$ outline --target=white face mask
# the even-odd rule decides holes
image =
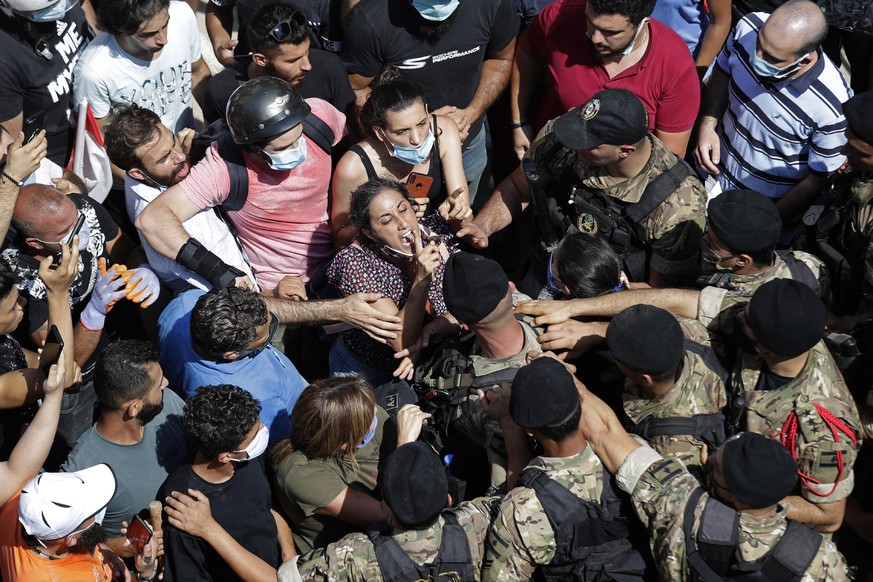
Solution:
[[[629,55],[635,48],[641,33],[649,18],[644,18],[639,25],[633,38],[629,44],[625,48],[620,51],[605,55],[603,55],[604,58]],[[585,36],[590,39],[590,35],[586,29]]]
[[[231,458],[228,460],[235,462],[243,462],[257,458],[264,453],[267,448],[269,441],[269,432],[266,426],[261,426],[252,442],[243,450],[230,451],[234,453],[239,453],[243,452],[247,454],[247,458],[239,459],[235,458]]]

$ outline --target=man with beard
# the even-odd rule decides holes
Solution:
[[[463,163],[471,199],[476,195],[479,181],[486,164],[484,113],[508,84],[518,22],[511,0],[454,0],[450,2],[430,0],[363,0],[352,9],[348,17],[342,54],[352,86],[358,95],[358,105],[363,104],[369,92],[369,85],[384,64],[396,64],[404,77],[419,82],[424,88],[431,113],[448,115],[457,123],[463,142]]]
[[[125,544],[126,539],[122,534],[122,523],[148,506],[166,477],[182,462],[188,459],[187,444],[182,419],[184,403],[174,392],[165,389],[168,383],[159,363],[158,352],[152,344],[137,340],[122,340],[108,346],[101,354],[97,362],[94,383],[97,396],[101,403],[101,414],[94,426],[79,439],[61,470],[74,471],[102,463],[110,466],[115,474],[118,485],[107,506],[103,527],[109,537],[105,545],[124,558],[133,556],[135,547]]]
[[[207,85],[203,106],[204,118],[208,124],[225,116],[227,103],[236,87],[251,79],[262,76],[274,76],[287,82],[305,98],[320,98],[330,103],[338,110],[346,114],[356,100],[341,62],[336,55],[311,45],[311,28],[304,13],[294,5],[271,3],[260,8],[248,25],[248,41],[252,50],[252,57],[238,59],[234,64],[212,78]]]
[[[132,222],[163,191],[183,180],[191,169],[187,154],[194,136],[194,130],[184,129],[175,136],[161,121],[159,116],[150,110],[134,105],[119,108],[112,116],[105,129],[105,147],[112,163],[125,171],[125,194],[127,210]],[[200,241],[206,249],[221,257],[227,264],[240,270],[254,282],[254,276],[237,243],[227,226],[212,209],[207,208],[185,221],[182,225],[190,235]],[[171,259],[155,251],[140,231],[140,239],[148,261],[160,279],[177,293],[193,288],[208,290],[213,286],[199,275],[192,272]]]
[[[0,571],[5,582],[80,582],[84,580],[105,581],[126,579],[118,567],[124,567],[98,546],[106,539],[106,533],[101,524],[106,505],[116,492],[116,480],[111,468],[104,463],[75,473],[44,473],[30,480],[21,491],[0,509]],[[157,561],[153,559],[157,544],[153,541],[137,550],[136,567],[139,579],[150,580],[156,573]]]

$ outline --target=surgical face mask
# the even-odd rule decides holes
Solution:
[[[648,20],[647,18],[644,18],[638,27],[633,39],[631,41],[625,48],[619,51],[602,56],[605,58],[619,56],[628,56],[634,49],[639,39],[641,33]],[[585,35],[590,41],[590,35],[586,29]]]
[[[434,21],[444,21],[456,10],[460,3],[460,0],[412,0],[413,7],[418,11],[421,16],[427,20]]]
[[[418,147],[404,146],[397,145],[392,142],[393,150],[389,150],[390,155],[402,161],[411,165],[416,165],[424,162],[431,153],[435,140],[433,132],[429,131],[426,137]]]
[[[69,0],[58,0],[56,3],[39,10],[21,13],[24,17],[34,22],[52,22],[60,20],[73,5]]]
[[[758,77],[766,79],[782,79],[787,77],[796,72],[800,67],[799,63],[808,56],[808,52],[795,61],[783,67],[779,67],[757,56],[757,42],[750,54],[750,63],[754,72]]]
[[[248,457],[243,459],[232,458],[228,459],[235,462],[244,462],[258,457],[264,453],[267,448],[269,440],[269,432],[266,426],[261,426],[252,442],[243,450],[231,451],[237,453],[244,452]]]
[[[289,148],[277,154],[271,154],[264,152],[269,158],[270,167],[275,170],[293,170],[305,160],[307,155],[307,142],[305,138],[301,136],[299,140],[297,148]]]
[[[731,267],[723,267],[721,264],[722,261],[726,261],[737,257],[737,255],[731,255],[723,257],[718,255],[703,241],[701,245],[702,256],[704,261],[712,266],[716,271],[725,272],[733,272],[737,270],[737,266]]]
[[[362,448],[365,446],[374,438],[378,424],[378,417],[374,412],[373,420],[371,424],[371,427],[367,434],[363,438],[361,442],[357,446],[358,449]]]
[[[90,236],[90,229],[87,221],[85,221],[80,229],[78,234],[79,240],[78,246],[80,253],[87,249]],[[57,254],[60,255],[62,251],[61,243],[67,239],[70,233],[68,233],[59,241],[52,242],[50,241],[44,241],[38,238],[33,237],[48,250]]]

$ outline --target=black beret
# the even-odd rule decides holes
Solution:
[[[782,232],[782,222],[775,204],[765,195],[749,190],[730,190],[722,193],[709,202],[707,209],[707,221],[710,229],[727,248],[734,253],[754,253],[774,246]]]
[[[494,261],[473,253],[459,252],[452,255],[446,263],[443,279],[443,295],[447,310],[461,322],[474,323],[483,319],[493,311],[509,292],[509,281],[501,267]]]
[[[873,145],[873,110],[873,92],[864,92],[856,95],[843,104],[843,113],[846,118],[848,127],[854,135],[863,141]]]
[[[400,522],[411,527],[426,523],[434,519],[447,504],[448,488],[446,474],[439,457],[429,446],[419,441],[402,445],[393,452],[386,461],[382,476],[382,491],[385,502]]]
[[[824,335],[827,314],[826,309],[819,296],[803,283],[790,279],[775,279],[764,284],[755,291],[748,305],[747,322],[759,344],[774,354],[788,358],[796,357],[813,347]]]
[[[646,374],[660,374],[674,368],[682,359],[684,354],[684,335],[677,319],[665,310],[649,305],[637,305],[628,308],[617,314],[609,323],[606,334],[607,345],[612,355],[618,362],[634,371]]]
[[[512,383],[509,410],[512,420],[518,425],[525,428],[544,428],[558,426],[569,420],[580,407],[580,400],[572,374],[559,362],[552,358],[542,357],[519,369]]]
[[[766,508],[780,501],[793,491],[798,477],[798,468],[790,453],[779,441],[755,433],[745,432],[723,443],[722,471],[727,488],[743,503],[754,509]]]

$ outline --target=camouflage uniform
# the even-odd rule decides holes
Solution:
[[[693,175],[684,179],[677,190],[658,207],[642,220],[641,225],[644,231],[644,243],[653,250],[649,265],[659,273],[672,276],[685,276],[696,272],[704,224],[706,193],[700,181]],[[676,163],[676,156],[659,140],[650,134],[648,138],[652,146],[650,159],[636,177],[622,181],[610,176],[604,167],[588,166],[577,158],[576,152],[563,147],[552,132],[554,119],[543,128],[531,146],[528,154],[548,179],[559,180],[569,168],[586,188],[601,190],[605,194],[619,201],[631,204],[639,201],[647,185],[670,168]],[[575,223],[577,217],[571,217]]]
[[[672,388],[664,395],[654,399],[648,399],[641,395],[641,387],[627,380],[623,397],[625,414],[635,424],[650,416],[654,418],[689,417],[699,414],[710,414],[720,412],[727,404],[727,392],[722,378],[708,367],[700,354],[686,349],[682,365],[682,369]],[[682,461],[696,477],[702,478],[702,470],[700,466],[700,452],[707,445],[696,437],[689,435],[657,435],[649,440],[652,447],[661,454]],[[697,321],[678,318],[686,338],[707,346],[709,342],[708,334]]]
[[[840,501],[848,497],[854,486],[853,466],[860,444],[860,418],[854,401],[834,361],[823,342],[819,341],[810,352],[808,360],[799,375],[780,388],[773,390],[754,390],[762,371],[763,362],[757,355],[745,354],[738,360],[732,378],[732,389],[746,399],[746,430],[778,439],[791,412],[796,412],[798,418],[797,443],[794,451],[800,472],[819,482],[814,492],[809,484],[801,488],[802,497],[812,503],[827,503]],[[855,446],[842,432],[835,436],[815,408],[814,403],[825,408],[850,428],[859,439]],[[842,456],[842,473],[838,468]]]
[[[358,581],[363,582],[382,581],[382,576],[373,545],[365,534],[356,533],[348,535],[324,548],[315,549],[282,566],[278,576],[279,582],[294,582],[298,580],[315,581]],[[499,500],[495,497],[482,497],[461,504],[451,510],[457,518],[459,524],[466,532],[474,568],[478,580],[479,566],[483,558],[483,548],[488,530]],[[418,530],[393,529],[391,536],[417,565],[430,564],[435,559],[442,540],[444,520],[441,515],[430,527]]]
[[[739,293],[749,297],[763,284],[776,279],[793,279],[787,260],[777,253],[773,265],[759,273],[744,275],[733,273],[721,273],[717,281],[710,283],[711,286]],[[786,255],[805,264],[810,270],[815,279],[819,281],[827,277],[827,271],[822,261],[813,255],[802,251],[791,250]]]
[[[638,514],[649,531],[654,556],[662,581],[681,582],[690,578],[690,567],[686,560],[686,542],[683,529],[683,514],[690,495],[699,485],[695,478],[676,460],[663,458],[646,446],[635,450],[627,457],[618,473],[618,482],[622,489],[630,492]],[[788,520],[785,508],[780,506],[773,516],[758,518],[740,512],[738,548],[742,561],[748,563],[761,559],[773,548],[785,532]],[[823,538],[818,550],[801,582],[837,582],[849,579],[848,570],[843,557],[829,539]],[[709,495],[703,494],[695,509],[695,523],[692,530],[696,537],[702,510]]]
[[[482,574],[483,581],[528,580],[538,566],[550,563],[555,556],[556,544],[552,527],[534,490],[526,487],[516,487],[504,497],[487,539]],[[603,489],[603,465],[589,446],[581,453],[569,457],[559,458],[536,457],[528,466],[542,469],[548,476],[580,498],[599,503]]]

